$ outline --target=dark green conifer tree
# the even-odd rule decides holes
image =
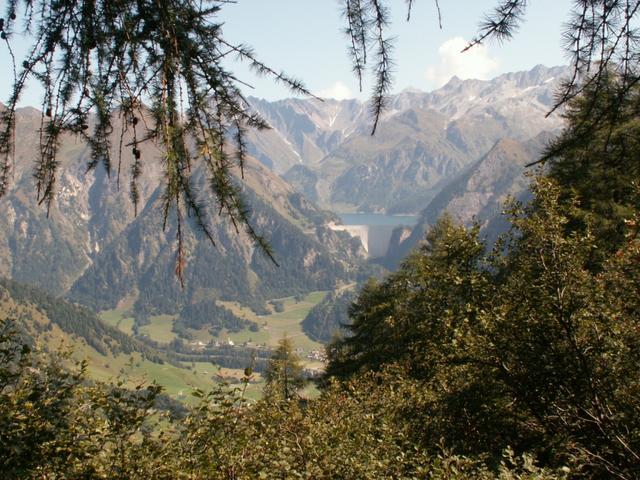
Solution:
[[[557,181],[561,189],[559,200],[566,207],[566,213],[570,215],[567,227],[569,231],[585,231],[588,225],[592,232],[599,248],[592,253],[591,268],[599,268],[607,256],[618,249],[625,242],[626,220],[631,219],[640,206],[640,161],[640,88],[636,85],[627,87],[620,75],[612,71],[603,77],[600,87],[589,85],[583,94],[570,102],[564,115],[567,125],[563,133],[549,145],[542,159],[548,163],[550,176]]]
[[[265,397],[271,400],[289,400],[296,397],[298,391],[304,386],[305,382],[302,365],[298,356],[294,351],[293,343],[290,338],[285,335],[279,342],[278,346],[269,360],[264,374],[266,383],[264,390]]]

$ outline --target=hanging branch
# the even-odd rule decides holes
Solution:
[[[234,175],[243,176],[246,153],[246,130],[266,128],[266,122],[251,109],[239,90],[247,85],[225,67],[229,58],[248,63],[253,71],[289,88],[292,92],[315,98],[302,82],[261,62],[251,48],[226,41],[217,15],[228,0],[7,0],[5,14],[0,24],[0,45],[6,48],[14,63],[14,85],[5,108],[0,114],[0,198],[7,193],[11,182],[15,150],[15,111],[28,79],[34,80],[42,86],[40,148],[34,171],[38,201],[50,210],[56,193],[59,163],[57,150],[64,135],[75,135],[86,142],[92,153],[86,169],[91,170],[101,164],[109,175],[115,167],[111,146],[116,111],[121,115],[120,140],[133,126],[134,138],[131,146],[130,195],[137,214],[140,195],[138,184],[142,170],[141,144],[154,141],[163,147],[164,194],[162,208],[165,227],[171,211],[179,218],[192,218],[213,242],[212,226],[221,214],[239,231],[244,230],[257,246],[270,256],[265,240],[255,232]],[[637,18],[640,0],[576,0],[564,36],[564,45],[570,57],[573,72],[557,98],[554,111],[588,88],[602,88],[609,71],[620,77],[620,92],[627,91],[639,81],[640,41]],[[374,134],[388,102],[393,70],[393,39],[386,34],[390,24],[389,0],[342,0],[348,51],[361,90],[367,68],[374,81],[370,105]],[[467,49],[491,39],[503,41],[512,37],[526,14],[527,0],[499,0],[495,9],[487,15]],[[34,42],[21,64],[10,47],[16,32],[28,33]],[[212,207],[193,186],[192,173],[199,164],[206,173],[208,189],[204,197],[216,200]],[[118,186],[122,170],[123,142],[117,150]],[[411,18],[416,1],[406,0],[407,19]],[[442,21],[439,0],[434,0],[440,26]],[[231,156],[226,151],[227,141],[236,148]],[[145,121],[145,125],[133,125],[134,119]],[[151,103],[150,114],[143,105]]]
[[[254,71],[284,85],[294,93],[314,97],[303,83],[262,63],[248,46],[231,44],[224,38],[218,15],[227,0],[9,0],[6,4],[6,16],[0,23],[2,40],[12,57],[11,42],[20,22],[24,21],[23,33],[31,33],[34,43],[20,70],[16,69],[13,89],[6,108],[0,114],[0,197],[6,194],[10,184],[14,150],[15,112],[27,81],[32,78],[43,86],[39,155],[34,170],[37,199],[50,210],[55,197],[59,165],[58,149],[64,135],[75,135],[87,143],[91,152],[87,172],[102,164],[108,174],[117,167],[118,183],[124,171],[129,176],[130,196],[136,215],[141,201],[138,182],[142,173],[142,143],[149,142],[160,144],[164,152],[162,163],[164,192],[162,199],[163,228],[175,218],[177,230],[176,275],[184,282],[184,218],[191,218],[214,245],[213,226],[221,215],[239,231],[244,230],[257,247],[273,260],[268,243],[252,226],[249,211],[235,182],[236,174],[243,178],[247,147],[245,138],[247,130],[268,128],[266,122],[250,108],[239,88],[245,84],[222,66],[222,59],[231,53],[240,61],[247,62]],[[208,193],[193,188],[193,165],[202,165],[208,179]],[[235,154],[230,158],[225,152],[227,138],[235,145]],[[131,157],[129,169],[122,169],[123,154]],[[111,144],[115,133],[120,144],[112,155]],[[120,120],[120,130],[114,132],[115,114]],[[133,141],[125,145],[125,135],[133,132]],[[211,198],[215,199],[216,206],[209,208]],[[187,146],[195,143],[197,151]]]
[[[366,70],[370,65],[370,70],[373,81],[372,93],[370,98],[369,107],[373,122],[372,135],[376,132],[380,119],[387,106],[389,93],[393,84],[393,71],[394,67],[393,56],[394,39],[387,36],[386,32],[390,25],[390,10],[385,0],[342,0],[342,15],[346,22],[344,33],[348,41],[348,54],[351,61],[354,74],[358,80],[360,92],[363,88],[363,80]],[[406,20],[410,21],[415,0],[405,0],[407,11]],[[442,19],[439,0],[433,0],[438,16],[438,25],[442,29]]]
[[[358,78],[359,88],[361,92],[363,87],[362,82],[367,60],[367,26],[362,5],[360,0],[346,0],[343,14],[347,21],[347,26],[344,32],[350,41],[350,45],[348,49],[349,56],[352,62],[354,75]]]
[[[389,24],[389,12],[387,8],[377,0],[371,0],[374,15],[375,35],[374,40],[377,46],[375,57],[376,61],[374,68],[375,81],[370,104],[370,110],[373,117],[373,124],[371,135],[375,134],[378,123],[388,101],[387,97],[390,91],[392,84],[392,71],[393,65],[391,54],[393,43],[392,39],[384,38],[384,33],[385,29]]]
[[[566,25],[562,36],[563,46],[569,57],[572,70],[570,77],[564,83],[550,114],[583,92],[586,88],[601,85],[603,76],[608,72],[614,72],[620,76],[623,85],[637,83],[640,57],[640,39],[636,25],[640,1],[636,0],[580,0],[570,10],[570,18]],[[500,41],[508,40],[514,35],[526,14],[527,0],[502,0],[480,25],[478,36],[474,38],[464,50],[492,39]]]
[[[463,52],[477,45],[481,44],[489,38],[504,41],[510,39],[517,30],[522,20],[526,10],[527,0],[501,0],[500,2],[490,14],[486,15],[482,22],[481,22],[478,35],[463,49]]]

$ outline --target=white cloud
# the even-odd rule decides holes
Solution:
[[[438,64],[427,69],[426,77],[432,84],[436,88],[441,86],[448,82],[450,78],[454,75],[462,79],[489,79],[494,71],[498,68],[499,64],[498,60],[491,57],[487,49],[484,45],[478,45],[463,53],[462,51],[468,42],[461,37],[454,37],[444,42],[439,48],[438,52],[440,59]]]
[[[318,91],[317,95],[322,98],[341,100],[347,99],[354,98],[354,96],[350,89],[343,83],[340,81],[338,81],[328,88]]]

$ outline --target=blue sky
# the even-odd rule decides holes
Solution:
[[[537,0],[530,2],[526,21],[513,40],[503,45],[490,44],[463,54],[459,52],[461,46],[475,34],[479,20],[498,0],[440,0],[443,28],[439,29],[435,0],[414,0],[411,22],[406,23],[406,0],[387,0],[393,14],[393,22],[389,34],[396,37],[395,60],[395,92],[410,87],[428,91],[441,86],[454,74],[462,78],[490,78],[505,72],[529,69],[538,64],[550,66],[565,64],[566,60],[560,46],[561,31],[572,0]],[[340,98],[367,98],[370,84],[365,83],[364,91],[360,93],[347,56],[346,40],[342,32],[344,26],[338,0],[239,0],[234,4],[225,5],[220,16],[227,40],[252,46],[260,59],[275,68],[303,80],[308,88],[320,96]],[[289,91],[264,78],[257,78],[242,64],[230,63],[229,67],[255,88],[245,90],[247,94],[272,100],[291,96]],[[0,98],[3,102],[8,97],[11,81],[10,75],[0,75]],[[10,72],[7,52],[3,47],[0,51],[0,71]],[[33,89],[24,99],[23,104],[37,105]],[[15,38],[17,50],[27,42],[23,39]],[[0,0],[0,8],[4,11],[5,0]]]
[[[562,27],[572,2],[568,0],[535,0],[530,3],[526,21],[513,40],[501,45],[490,43],[482,48],[461,54],[460,47],[475,34],[479,20],[498,0],[440,0],[443,28],[439,30],[435,0],[414,0],[411,22],[406,22],[405,0],[389,0],[393,15],[391,34],[396,37],[396,58],[395,91],[410,87],[429,91],[442,85],[455,73],[462,78],[491,78],[501,73],[529,69],[538,64],[553,66],[568,63],[560,46]],[[261,59],[303,80],[311,90],[325,95],[366,97],[369,93],[367,86],[361,96],[347,56],[347,44],[342,31],[344,24],[337,0],[241,0],[236,4],[225,7],[222,18],[225,22],[224,30],[229,40],[247,43],[253,46]],[[255,87],[253,95],[270,99],[286,97],[288,92],[266,80],[256,79],[246,69],[238,68],[239,75]]]

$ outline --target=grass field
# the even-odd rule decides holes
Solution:
[[[139,328],[140,334],[146,335],[151,339],[159,343],[170,343],[176,336],[172,331],[173,322],[176,316],[172,315],[159,315],[149,317],[150,323]],[[134,334],[132,330],[134,319],[128,315],[130,309],[124,308],[117,308],[100,312],[99,317],[106,323],[130,335]]]
[[[149,336],[153,340],[160,343],[170,343],[177,336],[172,332],[173,322],[176,316],[172,315],[160,315],[149,317],[150,323],[139,328],[141,334]]]
[[[229,388],[242,389],[243,370],[221,368],[208,362],[182,363],[179,367],[167,363],[159,364],[143,359],[140,354],[126,355],[101,354],[87,344],[84,339],[64,332],[55,324],[39,335],[37,342],[49,351],[70,349],[74,360],[87,362],[87,376],[91,379],[108,383],[122,382],[129,387],[154,382],[164,387],[165,394],[193,404],[198,400],[190,394],[195,387],[207,392],[222,381],[229,382]],[[282,299],[285,311],[264,316],[257,316],[251,311],[236,304],[224,303],[238,314],[256,322],[260,325],[260,332],[245,331],[228,335],[236,342],[249,341],[275,346],[285,333],[293,340],[295,345],[307,351],[318,348],[320,344],[312,341],[302,332],[300,323],[312,307],[325,297],[325,292],[314,292],[297,303],[294,298]],[[48,325],[50,320],[33,306],[19,305],[9,299],[0,302],[0,316],[26,317],[31,324]],[[171,330],[174,317],[169,315],[151,316],[151,323],[140,328],[141,333],[145,333],[158,342],[169,342],[176,336]],[[130,306],[125,305],[120,308],[101,312],[100,317],[106,323],[128,334],[132,333],[133,320],[130,315]],[[256,399],[261,396],[264,382],[259,374],[254,374],[245,392],[246,399]],[[318,394],[314,387],[309,386],[301,394],[308,398]],[[312,368],[322,367],[320,363],[304,359],[305,365]]]
[[[93,359],[89,361],[89,372],[91,377],[103,381],[113,381],[119,376],[132,385],[137,383],[154,381],[164,387],[166,393],[175,398],[190,402],[194,401],[189,394],[194,387],[206,391],[222,378],[231,383],[231,387],[243,387],[239,382],[243,375],[242,369],[223,369],[206,362],[185,363],[183,369],[169,364],[160,365],[142,359],[135,354],[132,359],[124,357]],[[195,340],[206,342],[213,340],[225,342],[229,339],[238,345],[248,342],[275,347],[280,339],[285,335],[292,339],[294,346],[303,350],[301,356],[305,367],[317,369],[322,368],[322,363],[305,358],[306,354],[312,350],[320,349],[323,345],[308,338],[301,328],[301,323],[311,308],[321,301],[327,292],[312,292],[298,302],[292,297],[280,299],[284,307],[282,312],[275,312],[269,304],[272,314],[259,316],[249,309],[235,302],[217,302],[240,317],[256,322],[259,326],[259,332],[252,332],[247,329],[240,332],[232,333],[224,330],[216,337],[211,336],[208,330],[189,330]],[[169,343],[177,336],[171,331],[175,316],[169,315],[150,316],[150,323],[139,328],[139,332],[160,343]],[[128,334],[132,334],[133,319],[128,313],[131,309],[123,307],[101,312],[100,316],[102,320]],[[254,375],[254,380],[248,386],[245,394],[248,399],[259,399],[264,384],[259,375]],[[301,394],[310,399],[317,394],[315,387],[307,387]],[[80,354],[91,354],[87,346]]]
[[[166,393],[175,398],[181,398],[192,402],[190,393],[194,387],[209,391],[218,380],[217,376],[218,367],[212,364],[202,363],[194,365],[188,364],[183,364],[183,368],[168,364],[158,364],[142,359],[141,354],[125,355],[101,354],[87,344],[84,339],[63,332],[55,323],[51,329],[38,336],[37,342],[42,347],[46,347],[49,351],[72,350],[72,359],[78,362],[87,361],[87,378],[108,383],[115,383],[122,380],[125,385],[132,387],[139,384],[147,384],[154,381],[164,387]],[[47,319],[38,311],[29,307],[15,306],[18,312],[28,311],[32,322],[48,323]],[[263,386],[259,383],[249,385],[247,396],[253,398],[258,397]],[[242,370],[228,370],[222,373],[224,377],[241,376]],[[108,316],[109,323],[117,323],[121,320],[116,313]],[[4,309],[0,306],[0,315]]]
[[[103,311],[99,314],[100,318],[106,323],[122,331],[127,334],[132,335],[133,333],[132,329],[133,325],[133,318],[127,315],[129,309],[125,308],[119,308],[115,309]]]
[[[217,384],[223,381],[230,382],[229,389],[243,387],[239,381],[243,376],[243,369],[222,369],[217,366],[206,362],[182,363],[183,368],[168,364],[157,364],[141,358],[137,353],[130,357],[119,356],[110,358],[102,364],[96,364],[90,357],[86,357],[89,362],[88,373],[92,379],[109,383],[114,383],[120,380],[130,387],[154,382],[162,386],[165,393],[176,399],[192,403],[198,401],[190,394],[196,388],[206,392],[210,390]],[[260,375],[254,375],[246,391],[246,397],[254,400],[259,398],[264,384]]]
[[[224,330],[216,337],[211,336],[207,329],[199,330],[189,330],[193,335],[194,339],[206,342],[213,340],[225,342],[230,339],[237,344],[248,342],[270,346],[277,346],[279,339],[286,335],[293,340],[295,346],[301,348],[306,352],[321,348],[321,344],[312,340],[306,336],[302,330],[301,323],[311,308],[321,301],[328,292],[312,292],[297,303],[293,297],[280,299],[283,303],[284,311],[278,313],[273,311],[270,315],[259,316],[249,309],[235,302],[218,301],[219,304],[227,308],[240,317],[256,322],[260,328],[258,332],[253,332],[247,329],[235,333]],[[176,336],[172,331],[172,327],[175,316],[169,315],[150,316],[150,323],[139,328],[140,333],[147,335],[151,339],[160,343],[170,343]],[[128,334],[132,334],[133,318],[127,316],[128,309],[120,308],[101,312],[100,316],[102,320]]]
[[[279,340],[286,335],[292,339],[295,347],[301,348],[306,352],[322,348],[321,344],[310,339],[302,330],[301,323],[308,313],[310,309],[322,300],[328,292],[312,292],[299,302],[295,301],[294,296],[278,300],[283,300],[284,311],[263,316],[259,316],[250,310],[234,302],[218,302],[239,316],[246,318],[257,323],[260,328],[260,332],[253,332],[246,330],[236,333],[223,332],[219,337],[224,340],[228,337],[235,342],[245,342],[250,340],[254,343],[265,344],[269,346],[277,346]]]

